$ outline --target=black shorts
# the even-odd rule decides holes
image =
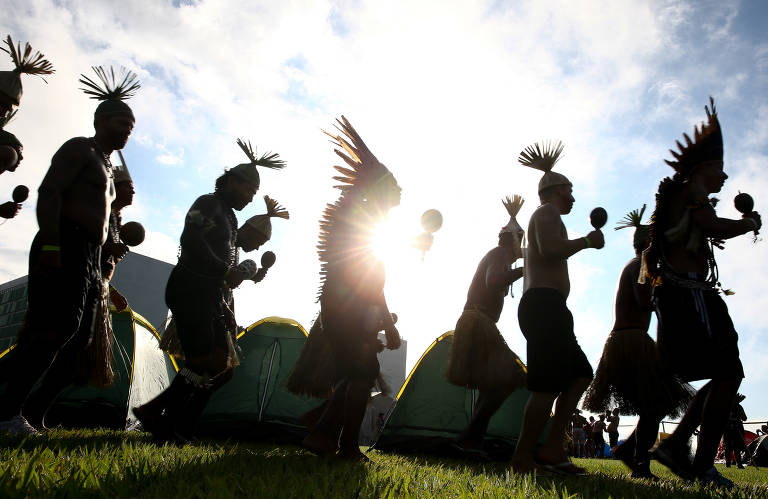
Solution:
[[[223,285],[223,280],[202,277],[177,265],[170,274],[166,289],[166,301],[175,319],[178,338],[186,358],[207,356],[217,350],[228,352],[231,341],[227,336],[232,334],[233,317],[226,304],[231,297]]]
[[[707,379],[728,380],[738,380],[744,378],[743,367],[739,357],[738,336],[723,300],[715,290],[705,290],[686,288],[665,283],[654,289],[654,300],[658,321],[658,345],[664,361],[673,373],[677,374],[683,381],[690,381]]]
[[[564,296],[553,288],[534,288],[526,291],[523,295],[518,310],[519,325],[527,341],[528,390],[535,392],[560,393],[567,390],[574,379],[581,378],[592,378],[593,374],[592,368],[577,341],[574,333],[573,316],[567,307]]]
[[[101,246],[90,241],[85,231],[74,225],[62,223],[60,229],[60,253],[62,265],[61,270],[50,272],[41,271],[37,264],[43,246],[39,232],[35,237],[30,248],[28,286],[28,306],[23,335],[20,336],[20,341],[35,340],[44,335],[54,334],[53,340],[62,345],[68,341],[77,333],[78,340],[87,345],[91,338],[95,327],[98,305],[101,299],[102,289],[100,266]]]

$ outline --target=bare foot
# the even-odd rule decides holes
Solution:
[[[360,451],[358,447],[353,447],[355,448],[342,449],[337,453],[337,458],[341,460],[348,461],[363,463],[369,462],[370,460],[367,456]]]
[[[537,468],[532,456],[513,456],[510,462],[511,467],[513,472],[520,474],[528,474],[532,473],[537,470]]]
[[[333,440],[323,435],[315,433],[311,433],[306,436],[302,442],[302,446],[309,451],[318,455],[327,455],[334,454],[337,449],[337,443]]]

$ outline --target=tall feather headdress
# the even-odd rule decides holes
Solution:
[[[23,91],[20,74],[25,74],[41,76],[54,73],[53,65],[38,51],[32,52],[32,48],[27,41],[22,52],[20,43],[14,44],[10,34],[4,41],[7,48],[0,46],[0,50],[4,51],[10,56],[15,68],[10,71],[0,71],[0,91],[9,97],[15,106],[19,106]]]
[[[680,152],[669,150],[673,157],[674,161],[666,160],[664,161],[679,174],[686,177],[690,174],[695,166],[703,162],[716,160],[723,161],[723,138],[713,98],[709,97],[709,107],[705,105],[705,110],[707,117],[706,123],[701,123],[701,128],[694,126],[693,140],[684,132],[685,146],[679,140],[675,142]]]
[[[100,116],[126,115],[134,119],[133,111],[124,101],[134,96],[141,86],[135,73],[122,67],[116,76],[114,67],[109,66],[108,70],[101,66],[92,66],[93,70],[96,74],[96,81],[83,74],[78,81],[84,86],[80,89],[92,99],[101,101],[94,114]]]
[[[520,154],[518,161],[524,166],[536,169],[545,173],[538,184],[538,193],[540,194],[547,188],[559,185],[573,185],[564,175],[551,170],[560,158],[564,147],[562,141],[546,141],[541,144],[535,143],[525,148]]]
[[[268,152],[257,158],[256,150],[252,146],[250,141],[246,142],[242,139],[238,138],[236,142],[250,162],[240,164],[226,171],[236,175],[244,180],[253,184],[258,189],[260,182],[260,177],[256,167],[260,166],[272,169],[283,169],[286,165],[285,161],[279,158],[279,154]]]
[[[635,228],[633,239],[633,245],[638,250],[643,250],[644,243],[646,243],[650,233],[650,225],[642,224],[642,218],[646,209],[645,203],[640,210],[634,209],[627,214],[615,225],[615,230],[620,230],[626,228]]]
[[[7,124],[14,119],[18,111],[19,110],[15,110],[3,116],[0,116],[0,146],[9,146],[15,149],[23,147],[21,143],[15,135],[9,132],[4,129]]]
[[[271,218],[275,218],[290,219],[289,212],[275,200],[266,195],[265,194],[264,199],[267,209],[267,213],[256,215],[247,220],[245,223],[262,233],[268,241],[271,238],[272,232]]]
[[[336,147],[334,151],[350,168],[339,166],[333,166],[341,175],[332,177],[342,184],[334,186],[345,192],[357,186],[365,186],[369,183],[390,173],[388,169],[377,160],[348,120],[342,115],[333,126],[342,134],[334,133],[323,130],[325,134],[332,138],[332,142]]]

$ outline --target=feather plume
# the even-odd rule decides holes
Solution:
[[[615,230],[618,230],[626,228],[639,228],[642,224],[642,218],[644,213],[646,209],[645,203],[640,210],[635,209],[630,212],[623,217],[616,225]]]
[[[45,59],[43,54],[37,51],[33,54],[31,45],[27,42],[22,53],[20,42],[15,47],[10,34],[4,41],[8,48],[0,47],[1,50],[9,54],[15,66],[15,72],[41,76],[51,74],[55,71],[51,63]]]
[[[0,117],[0,129],[2,129],[9,123],[14,119],[18,111],[18,109],[16,109],[9,113],[8,113],[4,116]]]
[[[236,142],[246,155],[248,157],[250,164],[273,169],[283,169],[286,165],[285,161],[279,158],[279,154],[268,152],[257,158],[256,150],[252,146],[250,141],[246,142],[238,137]]]
[[[275,200],[266,195],[265,194],[264,199],[267,209],[267,214],[269,217],[273,217],[285,219],[289,219],[289,212]]]
[[[335,186],[343,191],[349,190],[351,186],[356,185],[359,178],[365,171],[376,169],[386,169],[371,152],[349,121],[342,115],[333,126],[339,133],[322,130],[322,132],[331,137],[331,141],[336,147],[333,151],[350,167],[333,166],[342,176],[332,177],[343,184]]]
[[[114,68],[110,66],[108,71],[101,66],[95,66],[91,68],[96,73],[99,83],[82,74],[79,82],[86,87],[80,89],[92,98],[100,101],[111,100],[117,100],[122,101],[133,97],[140,87],[136,73],[122,67],[118,76],[116,76]]]
[[[559,160],[564,147],[562,141],[553,142],[547,141],[541,144],[537,143],[527,147],[521,152],[518,160],[520,164],[545,172],[551,171],[556,162]]]
[[[524,199],[519,195],[515,194],[511,200],[509,196],[506,196],[502,201],[508,213],[512,218],[516,217],[524,203]]]

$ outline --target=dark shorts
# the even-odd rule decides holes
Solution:
[[[525,292],[520,302],[518,313],[519,325],[527,341],[528,390],[535,392],[560,393],[567,390],[574,379],[581,378],[592,378],[593,374],[592,368],[577,341],[574,332],[573,317],[566,305],[565,299],[561,293],[552,288],[533,288]]]
[[[177,265],[171,273],[166,288],[166,301],[175,319],[178,338],[186,358],[207,356],[217,350],[229,352],[231,340],[227,336],[232,334],[233,318],[226,304],[230,296],[222,285],[223,281],[219,279],[211,279],[199,276]]]
[[[654,289],[654,299],[658,321],[658,346],[664,360],[672,371],[684,381],[690,381],[707,379],[728,380],[738,380],[744,378],[743,367],[739,357],[738,337],[724,301],[716,291],[685,288],[666,283]]]
[[[42,243],[39,232],[35,237],[30,248],[28,286],[28,305],[24,331],[20,336],[20,341],[30,340],[35,341],[43,335],[55,334],[54,341],[62,345],[78,333],[77,337],[86,347],[93,334],[102,288],[100,268],[101,245],[89,241],[86,232],[74,225],[62,224],[60,228],[60,251],[62,268],[54,272],[42,272],[36,264],[42,249]]]

